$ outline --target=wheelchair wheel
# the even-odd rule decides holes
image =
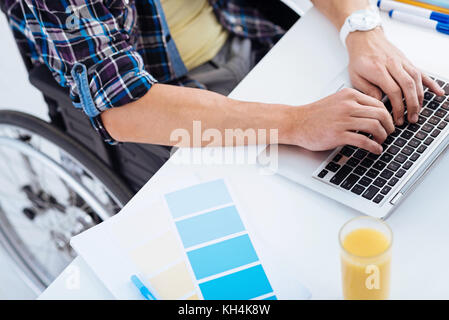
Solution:
[[[27,114],[11,111],[0,111],[0,241],[17,266],[24,279],[37,294],[43,291],[73,259],[76,255],[69,243],[71,237],[99,223],[118,212],[131,198],[133,194],[125,184],[102,162],[83,146],[50,124]]]

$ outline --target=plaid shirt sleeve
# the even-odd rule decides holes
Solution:
[[[135,22],[135,9],[132,5],[121,8],[106,7],[103,0],[90,1],[80,0],[26,0],[26,4],[34,15],[33,22],[29,27],[41,52],[41,56],[45,63],[51,70],[59,83],[65,87],[70,87],[71,97],[75,104],[82,102],[82,95],[90,94],[93,105],[88,115],[93,118],[105,110],[114,107],[118,107],[139,99],[144,96],[156,81],[145,69],[142,58],[129,43],[130,34]],[[87,69],[87,78],[85,89],[73,78],[72,68],[82,63]],[[82,92],[84,89],[91,92]]]

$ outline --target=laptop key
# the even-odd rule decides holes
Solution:
[[[424,124],[426,120],[426,118],[422,116],[419,116],[417,124],[418,123],[420,125]]]
[[[440,104],[438,102],[432,101],[426,106],[426,107],[430,109],[435,110],[439,107]]]
[[[441,110],[436,111],[435,114],[437,117],[443,118],[447,115],[447,111],[443,110],[439,109]]]
[[[446,109],[444,110],[449,110],[449,101],[444,102],[441,106],[441,108]]]
[[[361,183],[361,185],[366,187],[370,185],[371,184],[373,180],[371,179],[366,177],[362,177],[359,182],[360,185]]]
[[[391,161],[393,158],[393,156],[389,153],[385,153],[381,156],[380,160],[387,163]]]
[[[431,92],[427,91],[426,93],[425,91],[424,98],[424,99],[429,100],[430,100],[436,95]]]
[[[361,160],[368,154],[368,152],[360,149],[358,150],[354,153],[353,157],[358,159]]]
[[[394,140],[394,138],[390,136],[388,136],[384,142],[384,144],[388,145],[392,143]]]
[[[358,195],[361,195],[366,188],[359,184],[358,184],[354,186],[351,191],[352,192]]]
[[[341,154],[337,154],[333,159],[332,161],[335,162],[339,162],[341,160],[342,156]]]
[[[407,140],[411,138],[413,136],[413,132],[409,131],[410,130],[405,130],[401,135],[401,137]]]
[[[396,128],[394,132],[391,134],[389,135],[393,137],[397,137],[401,132],[401,130],[397,128]]]
[[[359,179],[359,176],[358,176],[354,174],[350,174],[346,179],[341,185],[341,187],[347,190],[351,189],[356,183]]]
[[[395,155],[400,151],[400,147],[399,149],[398,147],[393,145],[394,146],[392,146],[386,151],[389,153],[393,155]]]
[[[332,178],[330,181],[332,183],[338,185],[347,177],[352,170],[352,168],[346,165],[344,165]]]
[[[328,171],[324,169],[318,174],[319,179],[320,178],[323,178],[327,175],[329,171]]]
[[[426,137],[427,135],[428,134],[423,131],[418,131],[420,132],[416,133],[415,138],[419,139],[420,140],[424,140]]]
[[[380,171],[384,169],[386,167],[386,163],[382,161],[381,162],[380,160],[376,162],[373,166],[373,168]]]
[[[438,127],[437,128],[441,130],[442,130],[447,126],[447,122],[443,121],[438,125]]]
[[[394,145],[401,147],[403,147],[407,142],[407,141],[401,138],[397,138],[395,142],[394,141]]]
[[[392,188],[390,186],[386,186],[381,190],[381,194],[386,195],[390,192]]]
[[[421,142],[418,140],[414,138],[408,143],[409,148],[410,147],[411,147],[415,148],[419,146]]]
[[[373,184],[376,186],[381,187],[383,187],[387,182],[388,181],[384,179],[379,177],[379,178],[376,179]]]
[[[417,124],[411,124],[406,128],[409,130],[413,132],[415,132],[419,130],[420,126]]]
[[[428,133],[432,131],[434,127],[434,126],[428,123],[427,123],[423,125],[422,128],[423,131]]]
[[[369,153],[367,157],[368,158],[372,160],[376,160],[381,156],[376,154],[370,153]]]
[[[362,196],[367,199],[369,200],[373,199],[374,196],[378,193],[380,189],[379,188],[374,186],[370,186],[363,194]]]
[[[435,129],[431,134],[431,136],[435,138],[436,137],[441,133],[441,131],[437,129]]]
[[[422,153],[427,149],[427,147],[423,145],[421,145],[417,150],[417,152]]]
[[[427,117],[431,116],[433,112],[429,109],[424,109],[421,111],[421,115],[425,117]]]
[[[347,157],[349,157],[354,153],[354,149],[351,148],[347,146],[346,146],[342,148],[340,152],[343,155]]]
[[[346,165],[348,165],[352,167],[356,167],[359,163],[361,161],[355,158],[350,158],[346,163]]]
[[[330,162],[326,167],[325,169],[330,171],[332,172],[336,172],[341,166],[339,164],[332,162]]]
[[[366,158],[361,162],[361,165],[367,168],[371,167],[374,162],[373,160]]]
[[[418,153],[414,153],[409,159],[413,161],[416,161],[420,156],[420,154]]]
[[[377,204],[381,202],[384,198],[384,196],[379,194],[379,195],[376,196],[373,200],[373,202]]]
[[[401,167],[404,168],[406,170],[410,169],[410,168],[413,164],[413,162],[412,161],[408,161]]]
[[[386,169],[381,173],[380,177],[381,176],[382,178],[389,179],[393,176],[394,172],[391,171],[387,169]]]
[[[359,175],[362,176],[366,173],[367,169],[365,167],[359,166],[355,169],[354,168],[354,173]]]
[[[396,177],[401,178],[406,172],[405,170],[401,169],[395,174]]]
[[[433,116],[428,120],[429,123],[433,125],[437,125],[440,121],[441,119],[437,117]]]
[[[393,161],[393,162],[390,163],[387,168],[390,170],[395,171],[397,171],[400,167],[401,165],[398,163]]]
[[[366,176],[367,176],[374,179],[375,178],[379,175],[380,172],[374,169],[370,169],[366,174]]]
[[[398,154],[395,158],[394,160],[402,164],[403,163],[407,160],[407,156],[405,156],[405,155],[401,153],[402,154]]]
[[[392,177],[388,183],[388,185],[393,186],[395,186],[399,180],[398,178],[394,177],[393,178]]]
[[[414,151],[414,149],[410,147],[406,146],[401,150],[401,154],[402,153],[408,156],[412,154]]]
[[[441,104],[446,98],[445,96],[437,96],[434,98],[434,102],[435,101]]]
[[[424,141],[425,146],[426,145],[430,145],[434,140],[433,138],[429,137]]]

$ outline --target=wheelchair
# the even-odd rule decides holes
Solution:
[[[49,123],[28,114],[7,110],[0,110],[0,243],[4,246],[28,284],[37,294],[43,291],[76,256],[69,243],[71,237],[103,221],[118,212],[132,197],[157,171],[169,159],[171,148],[166,146],[127,143],[114,146],[104,143],[82,111],[74,108],[69,97],[68,91],[58,85],[45,65],[29,70],[29,81],[43,93],[50,119]]]
[[[49,123],[33,116],[10,110],[0,110],[0,243],[11,257],[23,279],[38,295],[48,286],[76,256],[69,243],[71,238],[119,212],[132,197],[161,167],[170,158],[172,147],[157,145],[126,143],[111,146],[102,140],[82,111],[74,107],[69,97],[68,89],[59,86],[45,65],[34,67],[28,57],[22,56],[28,71],[30,83],[41,92],[48,107]],[[280,1],[266,1],[269,5],[260,5],[259,0],[248,0],[250,4],[260,6],[267,17],[287,30],[295,23],[299,16]]]

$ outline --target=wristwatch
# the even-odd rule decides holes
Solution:
[[[346,39],[349,33],[357,31],[369,31],[374,29],[379,26],[381,26],[382,22],[379,12],[377,8],[369,8],[371,9],[360,10],[353,13],[346,19],[340,31],[340,38],[344,46],[346,47]]]

